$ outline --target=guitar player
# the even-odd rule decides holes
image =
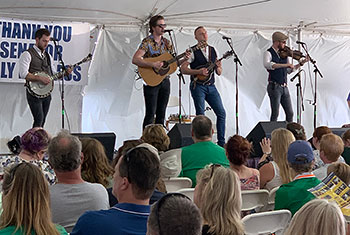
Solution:
[[[163,37],[164,31],[166,27],[165,21],[163,16],[159,15],[155,15],[150,19],[149,24],[149,30],[151,34],[147,37],[143,39],[140,46],[133,56],[132,63],[140,67],[152,67],[156,69],[160,69],[163,65],[163,62],[159,61],[153,62],[144,60],[144,58],[155,57],[167,52],[171,54],[173,52],[173,48],[169,40]],[[143,122],[143,128],[149,124],[155,123],[164,125],[165,115],[170,93],[170,85],[169,76],[167,76],[159,85],[155,86],[144,85],[143,90],[145,102],[146,111],[145,116]],[[190,53],[188,53],[185,60],[180,61],[180,63],[185,61],[190,57]],[[155,114],[156,116],[155,121],[154,118]]]
[[[35,72],[44,72],[51,76],[56,70],[53,65],[51,56],[45,50],[47,47],[50,40],[50,31],[44,28],[36,30],[35,37],[35,45],[27,50],[21,54],[19,61],[19,78],[25,78],[27,82],[31,81],[36,82],[40,82],[45,85],[49,84],[52,80],[49,78],[44,76],[34,75]],[[34,119],[33,127],[43,127],[46,119],[47,114],[49,110],[51,99],[51,95],[44,98],[39,98],[34,96],[29,92],[27,87],[26,92],[27,101]],[[71,74],[72,69],[68,67],[67,72]]]
[[[217,117],[216,128],[217,126],[217,133],[218,145],[223,147],[225,143],[225,126],[226,114],[220,95],[215,86],[215,76],[214,72],[210,74],[207,68],[202,67],[210,62],[215,63],[216,65],[214,70],[217,75],[221,75],[222,71],[221,61],[217,61],[217,54],[215,48],[208,45],[208,46],[200,50],[194,51],[190,59],[182,64],[181,67],[182,72],[185,74],[191,75],[190,91],[193,99],[196,111],[196,115],[204,115],[205,107],[205,100],[210,105]],[[208,40],[208,35],[206,30],[203,26],[199,26],[194,30],[195,39],[199,42]],[[211,76],[204,82],[196,79],[196,75]]]

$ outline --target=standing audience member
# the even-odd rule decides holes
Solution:
[[[53,224],[51,217],[49,192],[48,185],[41,171],[34,165],[26,162],[22,162],[7,169],[4,176],[4,181],[2,187],[3,194],[2,197],[3,202],[2,207],[2,213],[0,219],[0,234],[29,235],[33,234],[40,235],[62,235],[67,233],[62,226]]]
[[[284,235],[325,235],[346,235],[346,223],[343,215],[338,205],[334,202],[328,201],[324,199],[315,199],[305,204],[305,205],[296,213],[291,222],[287,230]]]
[[[179,176],[182,177],[189,177],[192,181],[192,187],[195,187],[196,183],[196,175],[198,170],[203,169],[207,165],[211,163],[220,164],[226,167],[229,167],[229,162],[227,158],[225,153],[225,149],[217,145],[212,142],[212,137],[213,133],[212,124],[211,120],[207,117],[203,115],[197,115],[192,122],[192,137],[194,141],[194,144],[182,148],[181,158],[182,166],[182,170]]]
[[[338,162],[340,156],[344,149],[344,145],[342,139],[338,136],[334,134],[330,133],[325,135],[324,134],[320,142],[320,159],[322,160],[323,164],[313,172],[318,179],[323,180],[327,175],[327,169],[330,164],[336,162]]]
[[[350,163],[350,129],[348,130],[347,131],[343,133],[342,138],[344,145],[344,150],[342,154],[342,156],[347,164],[349,165]]]
[[[70,233],[78,219],[85,211],[92,210],[108,209],[109,207],[107,191],[101,184],[91,183],[84,181],[81,176],[81,165],[83,160],[83,156],[81,151],[82,147],[81,143],[77,137],[71,135],[66,131],[62,131],[55,137],[51,141],[48,149],[49,161],[55,172],[58,180],[58,183],[50,187],[51,205],[53,221],[65,227],[65,229]]]
[[[304,127],[301,124],[293,122],[291,122],[287,124],[286,129],[287,129],[292,132],[295,138],[295,140],[307,140],[307,139]]]
[[[283,184],[289,183],[292,179],[289,165],[287,159],[287,152],[289,146],[295,139],[292,133],[288,130],[284,128],[278,128],[272,132],[271,137],[271,148],[270,146],[270,142],[267,138],[262,140],[261,145],[264,154],[260,161],[259,165],[263,165],[259,168],[260,176],[260,188],[270,190]],[[271,153],[272,161],[266,160]]]
[[[316,176],[312,173],[312,169],[314,162],[314,157],[312,149],[310,145],[307,141],[298,140],[290,144],[288,151],[288,161],[292,171],[293,181],[289,182],[291,183],[281,185],[279,189],[276,191],[275,202],[275,210],[288,209],[293,215],[305,204],[309,201],[315,198],[315,196],[307,190],[318,185],[321,181],[315,177]]]
[[[239,178],[235,172],[228,168],[215,164],[212,165],[208,166],[198,172],[197,177],[197,181],[198,183],[195,189],[194,196],[194,202],[200,209],[203,219],[204,226],[202,232],[203,235],[244,235],[244,228],[241,219],[241,210],[242,202]]]
[[[16,164],[23,162],[27,162],[36,165],[43,173],[47,182],[51,185],[56,183],[56,176],[53,170],[49,164],[44,158],[46,152],[50,141],[50,137],[48,133],[43,129],[38,127],[27,130],[22,136],[21,139],[21,150],[19,155],[9,156],[0,156],[0,187],[2,182],[5,168],[10,166]]]
[[[258,169],[249,168],[245,166],[247,159],[251,152],[251,145],[248,140],[239,135],[231,136],[225,146],[227,158],[229,159],[231,169],[235,171],[240,179],[241,185],[241,190],[255,190],[260,188],[260,184],[259,177],[260,175]]]
[[[151,212],[148,219],[147,234],[150,235],[160,235],[164,234],[169,235],[202,235],[202,222],[201,215],[199,210],[193,202],[187,197],[181,194],[176,193],[172,193],[164,196],[152,207]]]
[[[337,162],[339,163],[333,163],[328,166],[327,171],[327,175],[328,175],[333,172],[333,173],[347,185],[349,186],[350,184],[350,166],[344,163],[343,163]]]
[[[102,185],[107,188],[112,186],[113,173],[113,169],[110,165],[106,156],[104,146],[97,140],[93,138],[82,138],[80,140],[82,144],[82,151],[84,158],[81,167],[81,174],[83,179],[88,182],[93,183],[98,183]]]
[[[109,210],[89,211],[83,214],[79,219],[71,234],[72,235],[92,235],[101,234],[105,235],[120,234],[146,234],[147,228],[147,221],[150,211],[149,201],[160,175],[160,165],[159,160],[155,153],[151,152],[148,148],[138,146],[131,149],[124,155],[120,158],[115,168],[114,178],[113,193],[120,202]]]

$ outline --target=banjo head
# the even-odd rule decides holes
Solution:
[[[53,86],[54,82],[51,76],[46,73],[42,72],[37,72],[33,74],[36,75],[37,75],[50,78],[51,80],[51,82],[47,84],[46,85],[40,82],[35,81],[29,81],[27,86],[30,93],[34,96],[40,98],[44,98],[50,95],[53,89]]]

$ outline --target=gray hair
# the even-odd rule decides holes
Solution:
[[[162,199],[152,206],[151,212],[148,219],[148,234],[158,235],[162,234],[171,235],[198,235],[202,234],[202,221],[200,212],[196,205],[188,198],[184,196],[173,194],[175,195],[167,195]]]
[[[71,135],[67,130],[62,130],[57,136],[52,139],[49,145],[48,150],[48,154],[49,158],[48,160],[50,164],[55,171],[63,172],[67,172],[75,170],[81,165],[81,157],[82,145],[78,137]]]

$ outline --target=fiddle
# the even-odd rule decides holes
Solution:
[[[295,50],[290,49],[288,46],[285,46],[283,49],[279,49],[278,54],[279,52],[279,56],[283,59],[287,58],[288,57],[292,57],[294,59],[299,61],[301,58],[305,58],[305,57],[301,51]]]

